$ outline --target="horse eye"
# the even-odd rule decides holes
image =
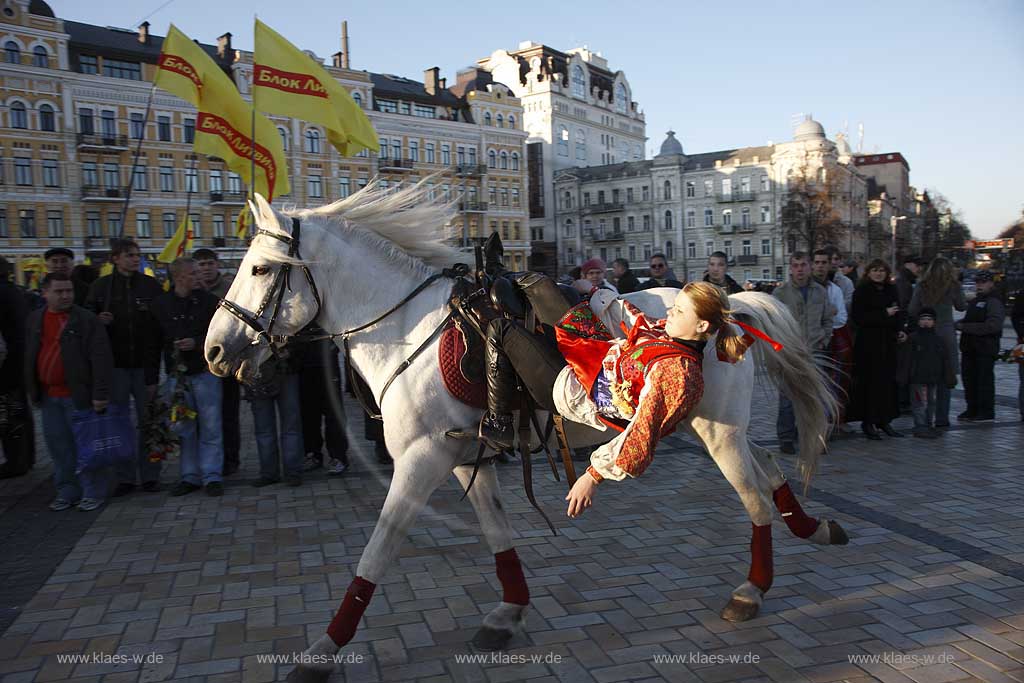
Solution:
[[[265,275],[270,272],[270,268],[263,266],[252,266],[252,275],[256,276]]]

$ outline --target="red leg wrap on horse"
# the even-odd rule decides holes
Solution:
[[[771,586],[773,581],[773,559],[771,525],[758,526],[752,524],[751,553],[751,564],[748,579],[751,583],[766,592]]]
[[[806,515],[787,483],[785,483],[773,492],[773,500],[783,519],[793,534],[798,537],[805,539],[811,536],[818,529],[819,521]]]
[[[327,629],[327,634],[338,647],[346,645],[354,636],[360,620],[372,597],[376,584],[357,576],[350,585],[342,603]]]
[[[529,593],[520,561],[514,547],[505,551],[495,554],[495,558],[498,577],[503,589],[503,601],[511,604],[524,605],[529,605]]]

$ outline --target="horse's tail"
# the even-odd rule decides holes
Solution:
[[[770,295],[754,292],[744,292],[730,297],[730,304],[738,318],[748,317],[751,325],[762,330],[773,339],[782,344],[782,349],[776,352],[765,342],[756,342],[751,348],[758,366],[766,368],[771,383],[788,396],[794,407],[799,437],[799,450],[798,469],[806,490],[817,468],[818,459],[827,447],[827,440],[839,413],[839,403],[836,397],[836,389],[828,371],[832,361],[822,357],[815,358],[799,325],[786,306]]]

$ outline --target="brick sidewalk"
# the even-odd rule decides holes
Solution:
[[[524,498],[518,466],[501,466],[505,506],[512,517],[533,600],[526,632],[500,661],[466,662],[467,643],[499,596],[492,558],[453,479],[432,497],[396,567],[379,588],[354,643],[342,651],[353,659],[332,680],[345,681],[786,681],[1024,681],[1024,476],[1021,471],[1024,425],[1006,399],[997,406],[998,424],[955,427],[939,440],[837,441],[815,480],[807,511],[840,520],[853,537],[848,547],[818,548],[791,537],[780,522],[775,525],[776,579],[760,618],[733,625],[716,616],[748,569],[749,519],[712,462],[685,439],[670,438],[643,480],[600,488],[594,509],[575,522],[562,517],[564,488],[535,468],[537,496],[560,529],[554,538]],[[281,681],[291,666],[260,663],[257,655],[296,653],[322,634],[348,583],[378,515],[390,473],[376,465],[367,442],[353,437],[353,471],[340,479],[312,476],[301,488],[252,489],[245,478],[255,476],[254,448],[245,448],[247,471],[229,482],[224,498],[134,494],[91,516],[72,511],[55,515],[34,508],[48,501],[45,458],[30,479],[12,480],[0,488],[0,539],[13,538],[25,514],[22,545],[0,558],[0,581],[27,594],[0,643],[0,675],[3,681]],[[756,390],[753,438],[774,445],[774,398]],[[63,663],[58,653],[140,655],[150,663]],[[52,551],[28,567],[24,552],[34,544]],[[1016,379],[1000,374],[1000,393],[1007,399],[1016,392]],[[70,550],[62,560],[52,558],[63,543]]]

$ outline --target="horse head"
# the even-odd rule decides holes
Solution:
[[[211,322],[205,344],[205,355],[210,371],[220,377],[235,376],[240,382],[251,383],[258,374],[260,366],[273,354],[286,338],[296,334],[318,316],[321,301],[313,274],[314,265],[303,260],[302,253],[316,253],[316,233],[310,233],[302,240],[299,220],[276,211],[260,194],[250,204],[256,228],[255,234],[230,288]]]

